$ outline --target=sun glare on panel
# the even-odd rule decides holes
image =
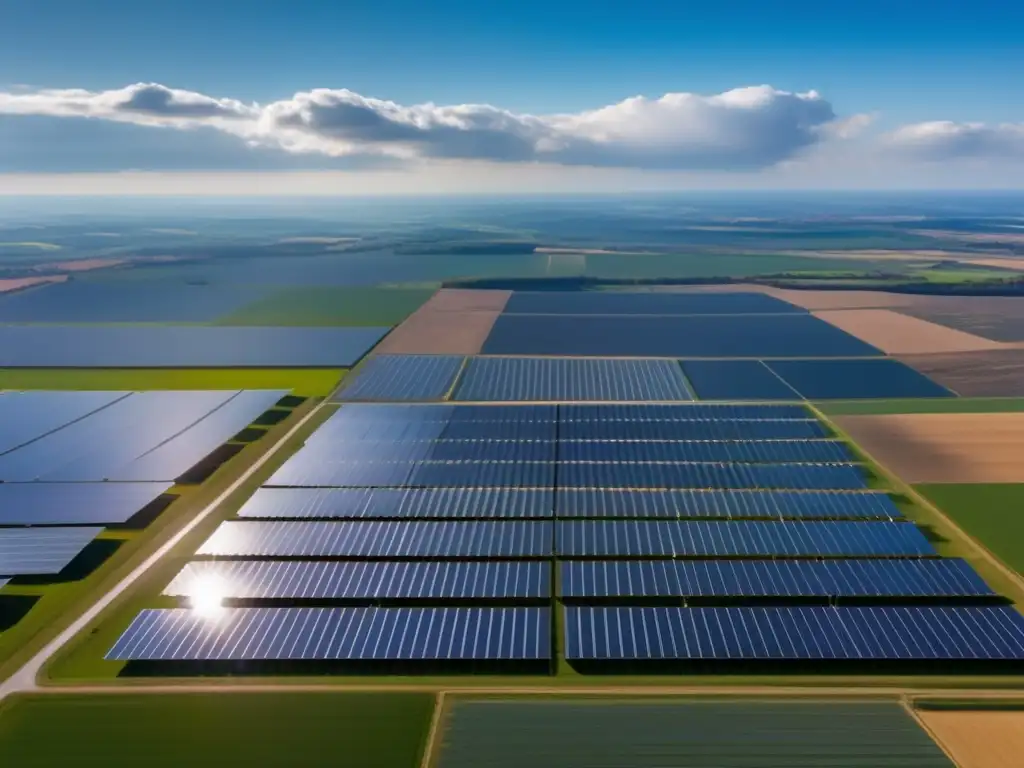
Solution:
[[[189,593],[189,603],[192,610],[198,615],[210,618],[216,618],[224,612],[224,602],[227,592],[227,585],[221,577],[214,573],[198,575],[192,582]]]

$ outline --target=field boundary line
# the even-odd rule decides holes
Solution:
[[[952,765],[958,768],[963,768],[962,764],[956,760],[951,752],[938,735],[925,721],[919,714],[908,698],[907,696],[901,697],[900,704],[908,714],[916,723],[942,751],[950,761]]]
[[[904,494],[915,503],[933,514],[952,529],[967,544],[974,548],[980,556],[1004,575],[1019,590],[1015,603],[1024,603],[1024,578],[1006,564],[977,539],[964,530],[950,517],[926,497],[886,466],[880,462],[859,443],[813,404],[807,403],[811,410],[840,435],[855,446],[895,487],[897,491]]]
[[[441,724],[444,718],[444,711],[446,704],[445,695],[447,691],[441,690],[436,693],[435,706],[422,757],[419,768],[431,768],[437,765],[437,756],[438,748],[437,744],[438,736],[441,730]]]
[[[95,619],[121,595],[129,589],[198,526],[211,515],[261,468],[322,409],[329,403],[329,398],[325,398],[307,413],[238,476],[234,481],[203,508],[187,523],[87,609],[74,621],[5,680],[0,683],[0,701],[13,693],[39,690],[38,675],[47,662],[91,622]]]

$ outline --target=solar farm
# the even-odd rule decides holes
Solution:
[[[966,399],[900,360],[798,305],[764,293],[458,291],[445,289],[394,328],[284,328],[0,326],[0,368],[79,366],[86,332],[110,333],[103,368],[352,368],[337,388],[306,400],[287,388],[120,391],[3,391],[0,395],[0,600],[19,601],[90,572],[96,599],[52,650],[17,634],[38,609],[9,608],[0,635],[19,639],[8,656],[52,685],[151,688],[247,684],[391,689],[408,685],[437,697],[418,730],[425,765],[469,765],[487,738],[508,764],[575,765],[580,755],[549,763],[495,725],[510,718],[528,729],[593,729],[606,719],[713,718],[715,704],[698,701],[637,703],[636,697],[755,688],[759,697],[802,686],[826,697],[814,705],[741,701],[735,710],[740,752],[766,749],[757,734],[818,712],[820,735],[844,717],[852,718],[844,739],[868,761],[890,749],[865,735],[885,726],[915,765],[953,765],[905,705],[828,702],[848,689],[980,690],[1024,686],[1024,620],[1020,577],[903,479],[850,421],[831,412],[905,400],[939,412]],[[696,727],[671,742],[638,727],[628,745],[616,736],[600,753],[629,749],[701,750],[711,748]],[[102,551],[138,535],[138,552],[104,565]],[[822,765],[825,752],[811,750],[808,765]]]

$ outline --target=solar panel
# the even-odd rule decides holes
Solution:
[[[559,422],[594,421],[659,421],[758,420],[791,420],[814,421],[812,413],[802,405],[722,404],[688,403],[687,404],[565,404],[558,407]]]
[[[10,578],[0,578],[0,590],[10,582]]]
[[[109,480],[132,481],[163,479],[169,480],[177,479],[218,447],[232,438],[248,426],[283,397],[288,394],[288,390],[246,390],[240,392],[224,404],[179,434],[137,458],[109,475]]]
[[[237,513],[242,518],[289,519],[354,519],[387,518],[411,519],[430,518],[464,519],[483,518],[549,518],[553,515],[554,495],[550,490],[516,489],[330,489],[308,488],[260,488]]]
[[[477,358],[471,359],[453,397],[460,401],[583,401],[590,400],[613,401],[688,400],[692,398],[678,365],[668,360],[540,358]]]
[[[710,462],[777,463],[808,462],[813,463],[850,462],[855,459],[842,442],[826,440],[791,440],[749,441],[560,441],[558,459],[563,462]]]
[[[680,363],[689,383],[699,398],[706,400],[789,400],[800,399],[800,395],[777,376],[759,360],[689,360]]]
[[[7,576],[59,574],[103,529],[99,527],[70,527],[66,528],[30,528],[0,529],[0,573]]]
[[[559,488],[556,493],[556,517],[625,518],[771,518],[775,519],[804,518],[902,519],[902,514],[887,493],[872,491],[800,491],[702,490],[674,490],[640,491],[628,489],[581,489]]]
[[[151,660],[231,661],[294,660],[540,660],[551,658],[550,611],[544,608],[511,607],[507,608],[225,608],[214,620],[187,609],[147,609],[140,613],[104,658],[108,660],[132,661]]]
[[[561,595],[567,598],[698,597],[924,597],[985,597],[995,594],[965,561],[957,559],[922,559],[918,560],[837,560],[815,561],[787,560],[706,560],[568,561],[561,563]]]
[[[317,462],[316,457],[301,451],[276,471],[265,485],[272,486],[295,487],[462,488],[484,487],[541,488],[553,488],[555,469],[554,462],[515,463],[511,462],[361,462],[327,463]]]
[[[642,316],[499,315],[482,347],[483,355],[679,358],[803,358],[860,357],[881,356],[878,349],[807,312],[784,315]]]
[[[820,422],[811,420],[714,420],[669,421],[564,421],[559,425],[558,436],[565,440],[629,440],[634,441],[675,440],[805,440],[826,437],[828,433]]]
[[[462,367],[464,358],[460,356],[428,355],[377,355],[367,360],[354,380],[345,387],[337,399],[343,401],[371,401],[375,400],[398,401],[418,401],[441,400],[449,393]]]
[[[383,327],[255,327],[140,325],[107,326],[9,325],[0,327],[0,367],[90,368],[303,367],[350,367],[366,354],[390,329]]]
[[[541,561],[395,562],[220,561],[189,563],[164,590],[164,595],[190,597],[212,592],[225,599],[275,599],[337,600],[416,599],[535,599],[551,597],[550,566]]]
[[[0,525],[55,525],[118,524],[125,523],[138,512],[158,498],[171,487],[172,483],[0,483]]]
[[[514,291],[504,309],[505,314],[655,315],[760,314],[792,314],[807,313],[803,309],[777,298],[762,293],[746,292],[706,294],[629,291]]]
[[[765,465],[708,463],[567,463],[559,465],[558,480],[560,486],[572,488],[593,488],[668,489],[673,488],[716,489],[796,489],[819,490],[825,489],[852,490],[866,487],[864,475],[857,466],[836,464],[777,464]]]
[[[72,482],[102,480],[125,464],[169,440],[200,420],[235,396],[238,391],[189,391],[171,392],[153,391],[136,393],[48,435],[0,457],[0,479],[11,482],[41,480]],[[175,478],[153,477],[149,480],[171,480]]]
[[[851,360],[789,360],[769,361],[765,364],[807,399],[913,398],[952,397],[953,393],[912,368],[896,360],[891,359]]]
[[[0,423],[3,427],[0,437],[0,454],[5,453],[73,422],[128,396],[129,392],[95,392],[83,391],[61,392],[35,391],[21,392],[0,392]]]
[[[1024,660],[1024,617],[1011,607],[769,607],[693,608],[616,608],[566,607],[565,657],[574,660],[714,660]]]
[[[916,526],[908,523],[832,521],[798,522],[716,521],[563,521],[556,523],[556,550],[559,555],[570,557],[797,557],[917,557],[934,555],[936,551]]]
[[[445,557],[454,558],[477,557],[550,557],[553,537],[551,523],[515,521],[429,522],[376,522],[228,521],[223,523],[200,548],[196,554],[229,557],[351,557],[374,558],[403,557]]]
[[[409,440],[399,441],[377,440],[353,440],[334,443],[329,447],[321,446],[322,462],[335,464],[352,461],[361,462],[482,462],[505,461],[527,462],[554,461],[556,453],[555,441],[487,440]]]

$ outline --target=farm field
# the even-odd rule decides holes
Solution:
[[[283,289],[240,307],[218,318],[218,325],[281,326],[392,326],[400,323],[432,296],[434,289],[379,288],[368,286],[355,288],[343,287],[300,287]]]
[[[438,768],[471,768],[482,764],[498,768],[586,768],[597,765],[630,766],[634,768],[744,768],[769,765],[800,768],[952,768],[952,763],[904,710],[895,703],[759,702],[742,700],[703,702],[679,700],[625,700],[609,697],[602,700],[559,699],[546,701],[449,699],[435,759]]]
[[[0,368],[0,389],[23,390],[133,390],[291,389],[296,395],[311,397],[328,395],[338,384],[345,374],[345,369],[303,368],[262,369],[254,368],[189,369],[179,368],[70,368],[64,369],[42,368]]]
[[[927,321],[1000,342],[1024,341],[1024,297],[928,297],[918,296],[900,311]]]
[[[434,706],[433,695],[408,693],[241,693],[231,694],[168,693],[163,695],[32,695],[13,698],[0,705],[0,753],[9,764],[21,768],[51,768],[58,765],[75,765],[84,768],[135,768],[142,764],[156,768],[247,766],[272,768],[335,765],[349,765],[370,768],[410,768],[420,763]],[[53,736],[59,722],[60,738]]]
[[[889,354],[923,354],[974,351],[1000,348],[999,343],[966,332],[953,329],[887,309],[843,309],[814,312],[816,316]]]
[[[934,709],[923,708],[916,711],[919,718],[955,760],[960,768],[1014,768],[1019,765],[1024,754],[1024,711]]]
[[[1024,574],[1024,517],[1019,513],[1024,507],[1024,484],[1018,483],[971,484],[943,484],[917,484],[916,489],[948,516],[961,528],[979,541],[1006,564],[1020,574]]]
[[[900,360],[964,397],[1018,397],[1024,395],[1024,349],[998,349],[986,351],[946,354],[912,355],[899,355]]]
[[[878,461],[909,483],[1009,483],[1024,482],[1024,466],[1020,459],[1024,452],[1024,413],[945,413],[839,416],[837,422],[853,439]]]

